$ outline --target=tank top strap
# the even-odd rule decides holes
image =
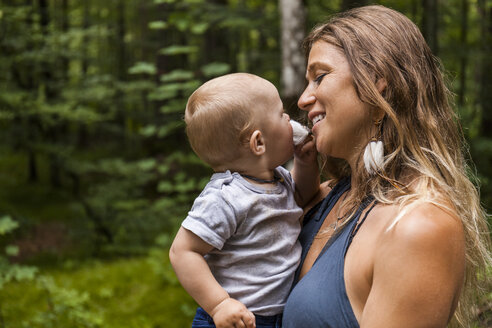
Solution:
[[[325,218],[339,199],[350,187],[350,176],[343,178],[338,182],[324,199],[310,209],[305,215],[302,223],[303,227],[299,236],[299,240],[302,246],[302,251],[300,263],[296,272],[294,282],[298,282],[299,275],[306,256],[315,236],[321,227]]]
[[[370,197],[361,205],[359,213],[359,217],[354,218],[355,222],[354,225],[349,236],[348,244],[347,245],[347,250],[350,245],[353,239],[366,219],[369,214],[376,205],[378,201],[373,201],[373,197]],[[359,218],[363,211],[372,201],[372,204],[366,212],[360,221],[359,222]]]

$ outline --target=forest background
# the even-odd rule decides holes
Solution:
[[[451,89],[455,94],[455,106],[470,146],[470,163],[474,163],[483,204],[491,214],[492,203],[492,0],[337,1],[303,0],[0,0],[0,327],[189,327],[196,305],[179,285],[169,264],[167,253],[172,238],[195,198],[212,173],[192,152],[186,140],[182,118],[187,96],[199,85],[212,77],[230,72],[245,71],[263,76],[279,87],[287,111],[295,118],[300,117],[295,102],[304,84],[304,57],[299,46],[304,34],[331,14],[357,5],[377,3],[399,10],[419,25],[433,51],[443,62]],[[491,327],[491,291],[476,309],[476,327]]]

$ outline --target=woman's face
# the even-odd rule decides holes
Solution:
[[[353,168],[358,155],[370,139],[374,124],[371,120],[369,106],[361,102],[354,87],[352,74],[348,63],[342,51],[338,48],[324,41],[317,41],[313,45],[309,54],[306,77],[308,84],[298,102],[299,108],[308,112],[308,118],[313,124],[312,132],[316,138],[316,145],[318,152],[333,157],[346,159]]]

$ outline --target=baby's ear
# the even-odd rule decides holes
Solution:
[[[258,156],[264,154],[266,150],[266,148],[262,134],[260,130],[255,130],[251,135],[249,143],[250,149],[251,150],[253,154],[258,155]]]

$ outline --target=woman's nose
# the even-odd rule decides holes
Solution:
[[[298,101],[298,107],[302,110],[308,111],[309,110],[309,106],[313,104],[314,103],[316,99],[314,95],[306,88],[300,97]]]

